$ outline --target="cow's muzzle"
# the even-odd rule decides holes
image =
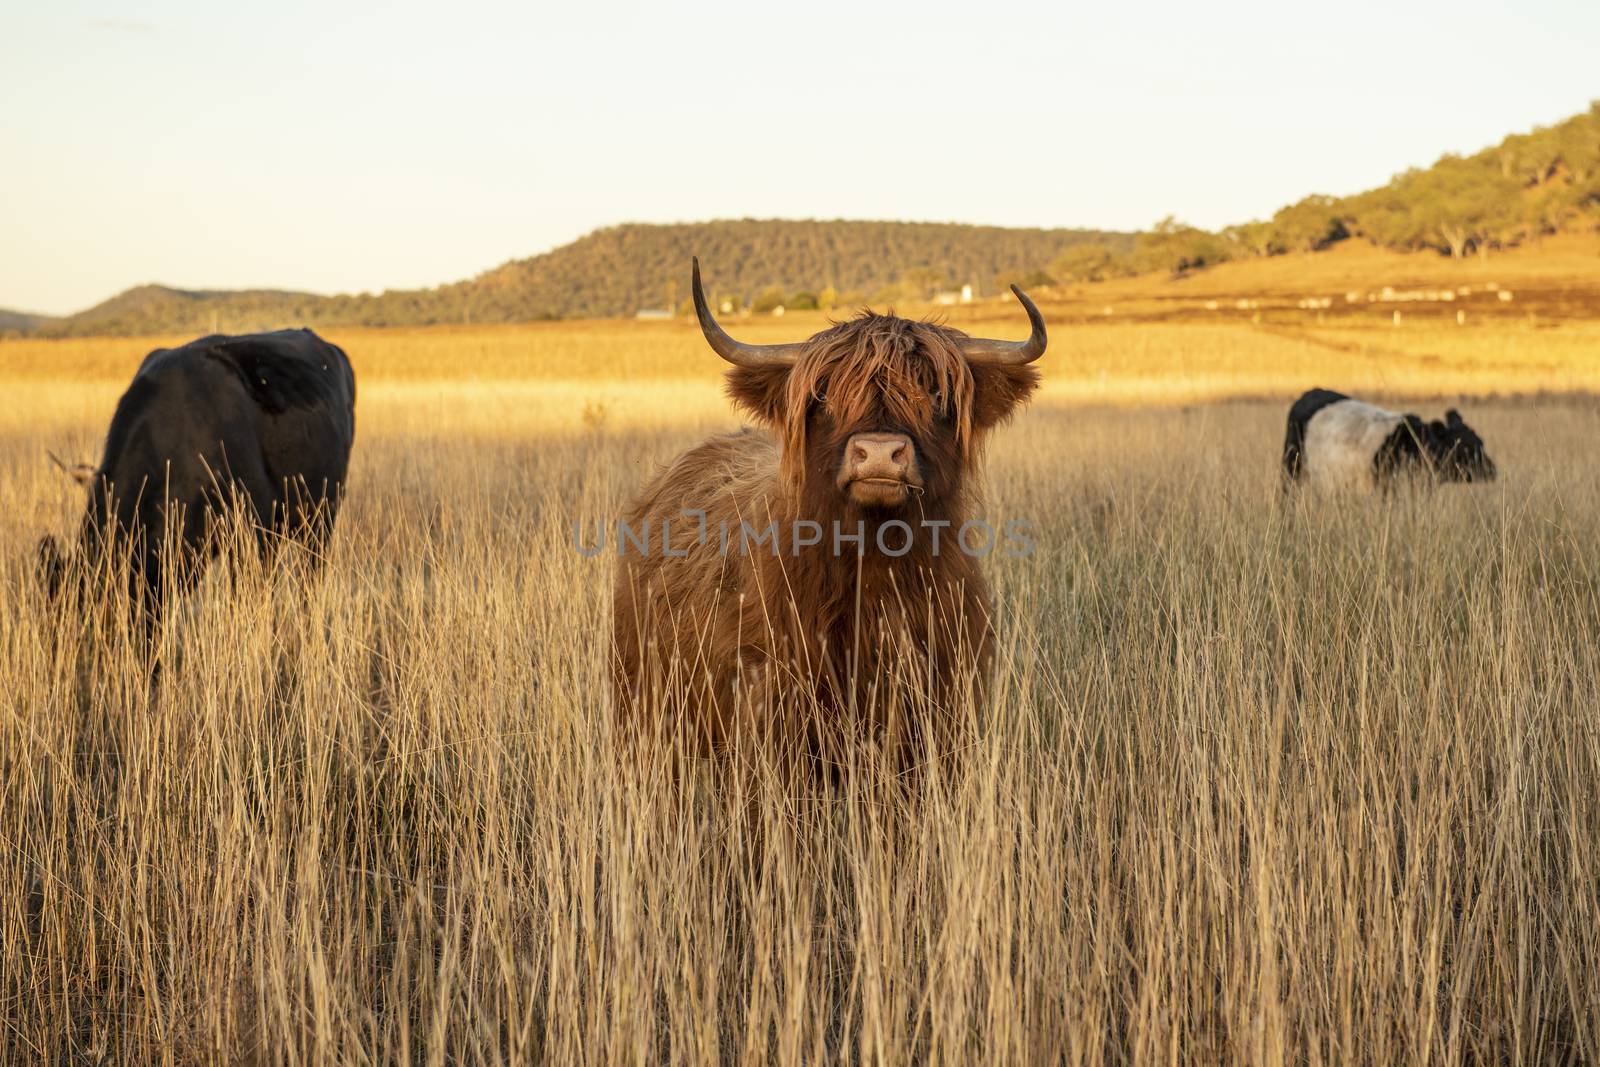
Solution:
[[[864,507],[899,507],[923,487],[915,447],[908,435],[893,433],[860,433],[851,436],[846,445],[838,484],[852,502]]]

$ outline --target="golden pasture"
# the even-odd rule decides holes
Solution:
[[[984,514],[1033,524],[1034,555],[990,560],[1003,650],[992,695],[963,759],[896,792],[867,764],[844,786],[799,796],[760,782],[741,795],[713,767],[620,774],[604,673],[612,561],[575,552],[571,524],[612,520],[656,466],[709,432],[738,423],[719,390],[720,366],[688,323],[588,323],[405,331],[329,331],[358,369],[358,434],[349,491],[326,570],[216,571],[163,634],[171,664],[156,683],[93,616],[50,610],[30,578],[32,544],[42,532],[67,533],[82,499],[44,454],[93,460],[117,395],[150,341],[0,343],[0,771],[0,1058],[9,1062],[338,1063],[1034,1063],[1594,1061],[1600,1047],[1600,326],[1314,324],[1100,323],[1054,329],[1043,392],[988,448]],[[1407,402],[1429,416],[1454,402],[1486,438],[1501,481],[1362,500],[1294,500],[1280,492],[1277,465],[1287,400],[1313,384]],[[728,324],[754,341],[803,337],[822,320],[796,315]],[[953,312],[958,325],[1019,337],[1014,306]]]

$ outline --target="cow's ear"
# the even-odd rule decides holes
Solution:
[[[726,388],[729,396],[741,407],[768,425],[779,426],[784,422],[783,415],[787,407],[787,389],[792,366],[776,364],[756,367],[736,366],[728,371]]]
[[[975,430],[982,431],[987,430],[1003,422],[1012,415],[1016,408],[1027,400],[1039,384],[1040,374],[1032,365],[971,365],[974,382],[973,425]]]

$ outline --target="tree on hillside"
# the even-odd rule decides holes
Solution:
[[[1358,232],[1376,245],[1400,248],[1418,247],[1425,239],[1422,223],[1417,219],[1408,195],[1403,191],[1412,177],[1421,172],[1414,169],[1397,176],[1387,185],[1350,198],[1344,206],[1355,220]]]
[[[1287,251],[1307,253],[1317,251],[1349,236],[1338,199],[1324,195],[1312,195],[1281,209],[1273,217],[1271,225],[1275,235],[1275,242]]]
[[[945,284],[946,276],[944,272],[927,266],[918,266],[905,270],[900,279],[900,291],[906,299],[924,300],[930,297]]]
[[[1455,157],[1447,157],[1439,164],[1420,175],[1412,192],[1416,202],[1415,210],[1426,220],[1426,224],[1441,240],[1453,258],[1462,258],[1468,251],[1476,249],[1486,254],[1489,240],[1515,222],[1520,210],[1515,184],[1493,172]]]
[[[784,289],[777,285],[769,285],[760,291],[751,303],[750,307],[753,312],[760,313],[770,312],[785,304],[786,297]]]
[[[1561,162],[1572,184],[1576,186],[1584,186],[1600,174],[1600,103],[1591,106],[1590,121],[1576,121],[1563,124],[1558,135]]]
[[[1036,290],[1053,284],[1055,280],[1048,272],[1042,269],[1031,269],[1002,272],[996,275],[994,280],[996,293],[1006,293],[1011,286],[1015,285],[1025,290]]]
[[[1096,282],[1127,275],[1132,268],[1107,245],[1095,243],[1077,245],[1067,249],[1050,262],[1047,272],[1057,282]]]
[[[1485,253],[1490,245],[1512,239],[1524,207],[1517,194],[1516,180],[1503,177],[1499,168],[1477,165],[1449,155],[1427,170],[1410,169],[1388,185],[1345,202],[1362,233],[1377,244],[1404,249],[1433,248],[1459,259],[1474,249]]]
[[[1136,245],[1135,262],[1145,270],[1161,270],[1176,274],[1217,264],[1228,259],[1227,244],[1220,236],[1181,222],[1171,215],[1157,222],[1149,232],[1139,235]]]
[[[1278,231],[1271,221],[1257,221],[1229,226],[1222,231],[1221,236],[1237,248],[1245,256],[1258,257],[1266,257],[1278,254],[1285,250],[1279,239]]]
[[[1504,178],[1517,181],[1524,186],[1536,185],[1544,182],[1554,174],[1561,160],[1561,150],[1558,138],[1541,129],[1532,134],[1507,138],[1500,150],[1501,173]]]

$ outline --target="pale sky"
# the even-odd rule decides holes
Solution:
[[[1600,4],[1591,0],[1532,2],[1149,3],[757,4],[338,3],[170,0],[127,3],[12,3],[0,18],[0,308],[71,313],[144,281],[194,288],[276,287],[334,293],[452,282],[619,222],[747,217],[916,219],[1024,226],[1145,227],[1167,213],[1209,228],[1264,215],[1310,192],[1349,193],[1384,182],[1396,171],[1579,112],[1600,94]]]

